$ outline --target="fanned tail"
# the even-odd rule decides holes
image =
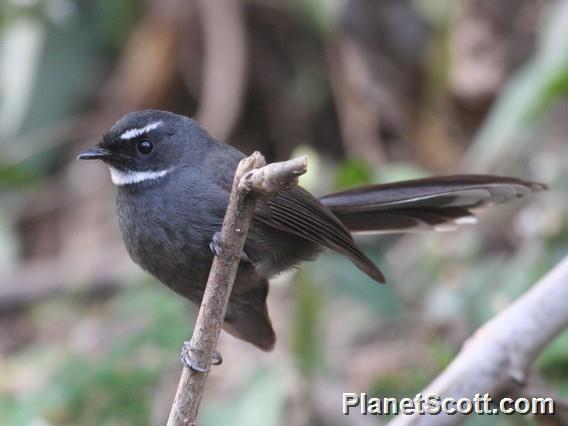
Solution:
[[[476,219],[471,209],[503,203],[546,189],[546,185],[514,178],[486,175],[456,175],[452,176],[434,177],[358,188],[328,195],[320,198],[321,203],[329,208],[352,233],[376,233],[409,232],[420,230],[436,230],[441,231],[452,230],[463,224],[475,223]]]

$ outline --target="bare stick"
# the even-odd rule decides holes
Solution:
[[[250,224],[253,217],[257,198],[261,196],[266,197],[275,195],[278,191],[291,188],[297,184],[297,177],[307,171],[307,159],[304,157],[280,163],[276,163],[265,166],[265,161],[261,154],[256,152],[241,161],[236,171],[231,194],[220,235],[221,253],[214,259],[190,344],[192,359],[198,365],[207,369],[203,374],[184,367],[168,421],[168,426],[195,425],[199,407],[211,363],[211,358],[216,346],[223,323],[227,306]]]
[[[457,399],[464,397],[471,399],[478,393],[482,395],[488,393],[496,400],[500,394],[514,383],[524,383],[527,379],[528,370],[536,357],[557,335],[568,327],[568,310],[565,305],[568,298],[568,256],[521,297],[506,309],[477,330],[475,334],[465,343],[460,353],[452,362],[426,389],[421,392],[423,396],[435,394],[443,398],[448,397]],[[432,415],[422,416],[413,416],[399,416],[388,424],[392,426],[411,425],[453,425],[465,421],[465,416]]]

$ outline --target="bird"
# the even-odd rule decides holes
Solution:
[[[379,283],[386,282],[383,273],[358,247],[352,235],[423,230],[446,230],[477,222],[472,209],[503,203],[545,189],[546,185],[510,177],[472,174],[433,177],[354,188],[317,198],[300,186],[280,192],[272,198],[258,200],[227,309],[223,327],[225,331],[265,351],[273,350],[276,340],[266,303],[269,286],[269,279],[306,261],[313,260],[325,249],[330,249],[348,258],[360,270]],[[117,187],[116,207],[119,225],[126,248],[133,261],[163,284],[197,305],[201,303],[238,163],[246,155],[230,145],[216,140],[192,118],[160,110],[144,110],[125,114],[102,137],[97,145],[79,154],[80,160],[101,160],[109,167],[111,180]]]

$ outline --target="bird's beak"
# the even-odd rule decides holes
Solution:
[[[83,160],[94,160],[98,159],[102,160],[109,159],[113,156],[113,153],[107,149],[99,147],[94,147],[89,149],[88,149],[78,155],[76,159]]]

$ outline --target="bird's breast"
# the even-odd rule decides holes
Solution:
[[[196,228],[191,222],[190,212],[182,212],[172,203],[171,199],[165,196],[158,196],[150,197],[137,194],[124,193],[119,191],[117,198],[117,209],[119,225],[126,248],[132,260],[163,283],[183,294],[191,290],[187,287],[201,287],[205,285],[206,275],[212,260],[212,255],[206,242],[211,240],[211,236],[207,237],[203,229]]]

